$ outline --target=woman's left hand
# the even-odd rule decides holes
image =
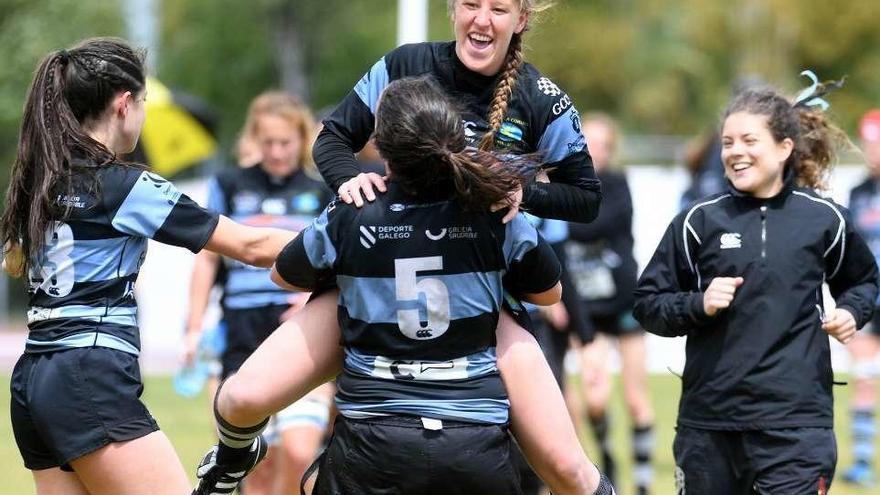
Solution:
[[[840,308],[836,308],[827,315],[822,325],[823,330],[830,335],[843,344],[850,342],[855,336],[857,331],[855,318],[849,311]]]
[[[510,193],[506,199],[497,203],[492,206],[491,211],[494,212],[505,208],[509,208],[509,210],[502,219],[502,223],[507,223],[515,217],[519,211],[519,208],[522,201],[523,193],[522,188],[520,187]]]

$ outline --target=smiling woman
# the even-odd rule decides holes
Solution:
[[[536,216],[581,222],[594,220],[602,194],[580,128],[579,113],[563,90],[529,63],[522,61],[522,36],[534,14],[548,4],[529,0],[456,0],[448,3],[456,39],[448,42],[410,44],[395,49],[375,63],[325,122],[314,147],[314,159],[327,184],[345,201],[361,208],[365,201],[378,201],[375,191],[386,192],[385,180],[377,174],[362,173],[353,153],[363,148],[375,129],[375,116],[383,90],[394,81],[412,76],[430,76],[456,103],[466,147],[519,155],[539,154],[550,182],[529,181],[493,206],[507,211],[503,222],[515,221],[521,205]],[[502,310],[493,343],[497,345],[498,367],[511,403],[511,428],[532,465],[556,493],[584,495],[594,492],[600,485],[600,475],[582,451],[555,380],[534,338],[525,329],[528,325],[517,302]],[[265,416],[341,370],[340,329],[334,318],[338,292],[332,291],[315,298],[267,341],[220,390],[217,403],[218,424],[233,426],[255,437]],[[220,444],[219,451],[232,451],[231,445]],[[365,237],[364,250],[372,246],[372,241]],[[405,301],[400,301],[400,310],[409,309]]]

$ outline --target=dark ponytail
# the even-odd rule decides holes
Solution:
[[[123,40],[111,38],[93,38],[85,41],[73,48],[52,53],[41,61],[29,91],[23,114],[17,154],[13,167],[0,226],[5,246],[22,246],[25,269],[40,256],[51,221],[66,219],[70,206],[61,209],[57,196],[72,193],[72,178],[77,172],[114,161],[116,155],[104,145],[88,136],[86,126],[99,119],[117,94],[123,90],[137,95],[146,87],[142,52],[135,51]],[[90,190],[98,189],[94,180],[89,186]],[[73,157],[83,159],[82,166]]]
[[[538,167],[536,159],[529,156],[500,156],[487,152],[466,148],[461,116],[436,83],[426,78],[407,78],[392,82],[383,92],[376,115],[375,143],[380,153],[387,162],[392,175],[406,193],[415,196],[454,195],[464,208],[471,211],[487,211],[491,205],[504,201],[527,180],[534,176]]]

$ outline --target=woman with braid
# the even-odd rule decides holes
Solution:
[[[13,430],[25,467],[31,470],[39,495],[185,495],[192,488],[177,454],[140,398],[143,388],[138,362],[140,343],[134,287],[150,239],[196,252],[205,249],[254,265],[268,267],[294,234],[288,230],[248,227],[201,208],[169,182],[139,165],[117,159],[135,147],[145,119],[145,77],[142,55],[120,39],[96,38],[47,55],[38,67],[25,104],[18,149],[0,223],[4,247],[4,267],[11,276],[26,277],[29,299],[27,316],[28,334],[25,349],[11,376],[11,417]],[[266,454],[265,445],[258,439],[249,443],[246,454],[237,459],[245,471]]]
[[[580,129],[579,116],[569,97],[553,82],[522,60],[522,36],[533,14],[547,6],[531,0],[449,0],[449,6],[455,34],[455,41],[406,45],[387,54],[370,69],[327,120],[315,144],[313,156],[328,185],[345,201],[359,207],[376,199],[375,190],[386,192],[385,180],[377,174],[361,174],[353,153],[363,147],[374,131],[376,111],[382,91],[391,81],[410,76],[430,76],[462,108],[463,130],[466,146],[510,154],[538,153],[544,161],[549,182],[529,182],[495,205],[496,209],[509,208],[502,221],[510,222],[521,208],[541,217],[587,222],[595,218],[602,195]],[[506,310],[501,312],[496,334],[499,369],[511,403],[511,427],[529,462],[556,494],[590,494],[598,486],[599,474],[583,453],[556,382],[534,338],[525,329],[524,312],[513,298],[507,298]],[[225,441],[221,435],[221,450],[231,449],[237,439],[257,434],[265,411],[278,409],[339,372],[342,362],[340,331],[334,318],[338,293],[334,291],[314,298],[301,313],[285,324],[222,387],[217,400],[218,423],[231,434]],[[364,226],[363,250],[382,249],[403,234],[396,226],[376,226],[375,232]],[[419,303],[399,294],[398,301],[402,310]],[[269,373],[275,378],[270,382],[263,379]]]

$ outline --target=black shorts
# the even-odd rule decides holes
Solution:
[[[679,426],[674,441],[676,493],[680,495],[701,494],[725,495],[770,494],[824,494],[829,490],[834,475],[837,458],[836,441],[831,428],[799,428],[753,431],[728,431],[708,430]]]
[[[11,378],[11,414],[14,436],[26,468],[36,470],[59,467],[70,472],[69,462],[115,442],[133,440],[158,430],[158,425],[140,399],[143,388],[137,357],[121,351],[100,347],[90,347],[38,354],[24,354],[17,362]]]
[[[512,462],[512,441],[506,426],[443,421],[443,428],[438,430],[424,429],[420,418],[403,416],[380,417],[367,420],[354,420],[338,416],[329,446],[318,462],[318,473],[313,495],[344,495],[377,494],[390,495],[421,494],[425,495],[520,494],[519,475]]]
[[[636,335],[643,334],[644,331],[633,316],[631,311],[626,311],[621,313],[609,316],[599,315],[590,315],[590,318],[596,330],[601,333],[612,336],[619,337],[627,335]]]
[[[244,362],[259,346],[266,338],[280,326],[280,317],[290,307],[287,305],[272,305],[257,308],[245,309],[224,309],[223,318],[227,325],[227,346],[221,358],[223,379],[236,372]]]

